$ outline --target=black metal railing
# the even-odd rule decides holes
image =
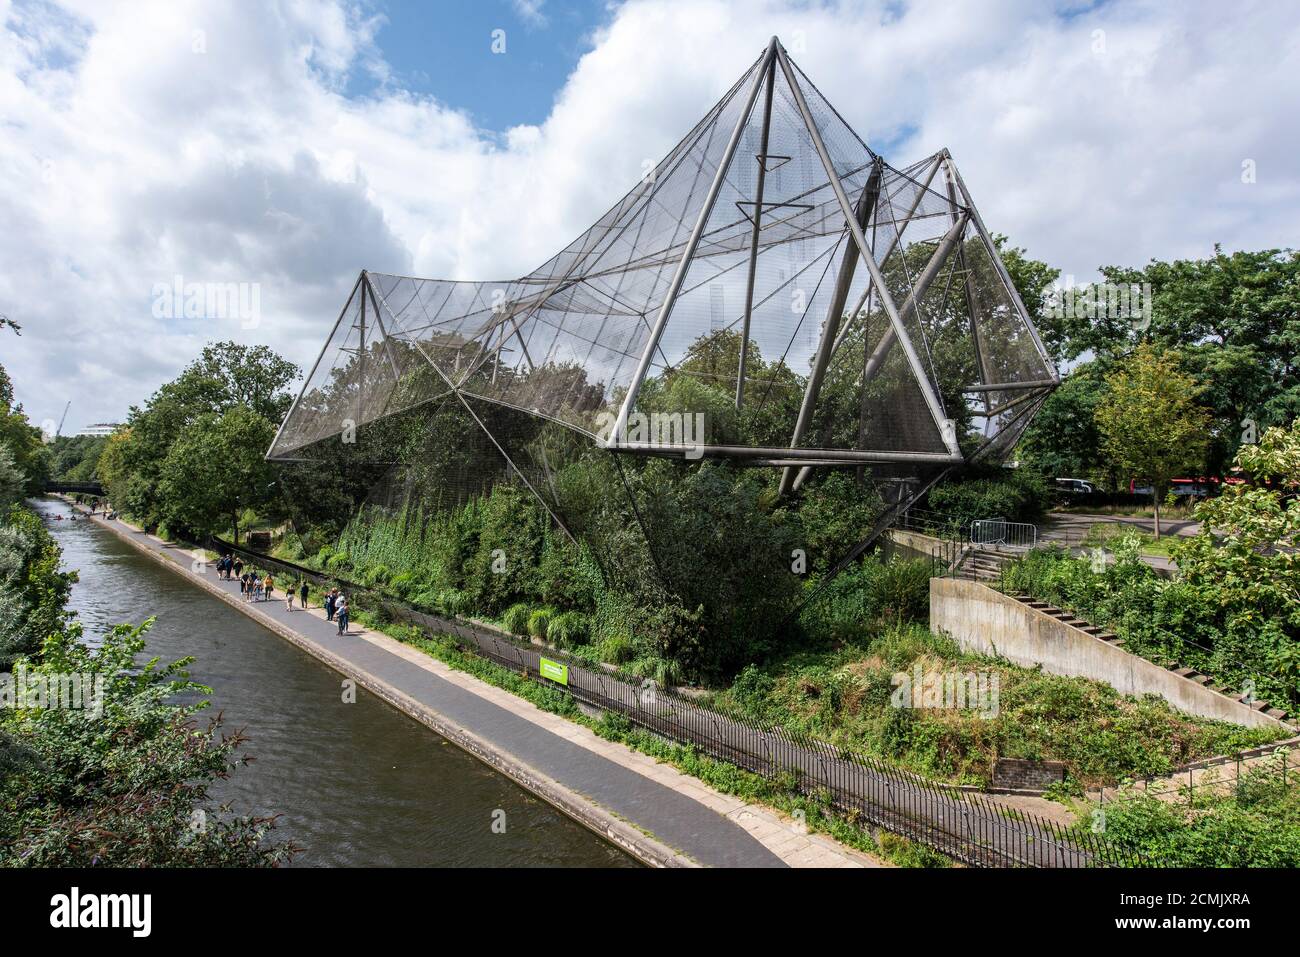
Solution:
[[[462,648],[544,684],[564,688],[579,702],[626,717],[633,724],[764,777],[788,782],[793,790],[823,802],[848,817],[908,837],[964,863],[990,867],[1135,867],[1148,863],[1135,851],[1119,846],[1097,834],[1065,828],[1049,820],[1002,805],[989,798],[955,788],[806,735],[705,707],[645,680],[610,671],[552,649],[525,644],[488,626],[447,616],[329,574],[238,547],[215,537],[211,545],[217,551],[241,554],[248,561],[323,584],[332,583],[365,596],[363,604],[391,619],[453,637]],[[542,657],[567,666],[567,682],[562,686],[542,675]]]

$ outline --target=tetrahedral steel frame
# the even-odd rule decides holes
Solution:
[[[718,378],[716,372],[685,371],[700,342],[728,335],[737,326],[738,356],[727,391],[738,417],[768,401],[781,370],[754,355],[758,341],[772,354],[788,339],[778,365],[809,363],[789,441],[781,446],[710,440],[691,442],[693,453],[782,468],[781,492],[796,490],[816,466],[912,463],[942,467],[1005,449],[1060,380],[948,150],[899,171],[872,152],[840,118],[773,37],[758,61],[655,170],[589,230],[533,274],[501,284],[426,280],[362,271],[313,369],[268,451],[268,458],[291,461],[307,447],[358,426],[442,397],[454,396],[510,461],[469,400],[492,402],[560,422],[612,450],[642,454],[684,454],[685,443],[630,437],[629,422],[646,402],[647,381],[655,372],[658,392],[677,375]],[[823,403],[828,378],[845,384],[858,403],[856,431],[837,429],[836,410]],[[963,401],[967,420],[983,420],[977,442],[960,443],[950,406]],[[724,316],[726,292],[743,293],[743,311],[729,324]],[[961,372],[973,380],[958,387],[944,378]]]

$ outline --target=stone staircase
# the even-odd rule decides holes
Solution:
[[[1231,688],[1219,685],[1212,677],[1192,668],[1176,663],[1172,666],[1164,665],[1166,669],[1179,677],[1188,679],[1220,694],[1246,704],[1251,708],[1278,720],[1294,724],[1294,719],[1284,710],[1257,699],[1248,700],[1247,696]],[[1080,618],[1069,612],[1021,594],[1014,594],[1011,598],[1110,644],[1122,648],[1125,644],[1124,640],[1113,633]]]
[[[1004,546],[970,546],[964,551],[955,571],[957,576],[970,580],[985,582],[1001,580],[1003,570],[1007,564],[1024,555],[1027,549]]]

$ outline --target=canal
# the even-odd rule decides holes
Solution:
[[[426,728],[360,688],[355,703],[344,704],[340,676],[317,660],[146,557],[108,531],[87,520],[67,521],[72,510],[62,501],[44,498],[36,504],[62,548],[65,567],[77,570],[80,577],[70,599],[90,641],[116,624],[156,616],[146,651],[167,661],[193,655],[190,677],[214,689],[212,709],[223,711],[227,729],[244,729],[250,738],[244,750],[256,759],[213,789],[218,802],[232,801],[237,813],[280,814],[276,834],[305,848],[293,864],[303,866],[637,866],[632,859]],[[493,828],[493,820],[505,822],[504,834]]]

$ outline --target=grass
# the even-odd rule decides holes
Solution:
[[[1092,548],[1097,547],[1106,548],[1113,544],[1115,540],[1126,537],[1135,537],[1139,542],[1140,554],[1170,558],[1172,546],[1176,543],[1178,536],[1166,533],[1158,540],[1149,532],[1125,523],[1102,522],[1092,524],[1080,543],[1083,547]]]
[[[1087,515],[1108,515],[1117,517],[1154,518],[1154,508],[1150,504],[1142,505],[1096,505],[1088,506],[1067,504],[1051,508],[1052,513]],[[1160,513],[1161,521],[1187,521],[1193,519],[1192,506],[1179,505],[1162,507]]]
[[[713,704],[902,765],[924,775],[957,784],[988,785],[997,757],[1064,761],[1074,788],[1112,785],[1125,778],[1168,773],[1186,762],[1255,746],[1280,738],[1282,730],[1254,729],[1182,715],[1157,696],[1125,697],[1104,683],[1047,674],[994,658],[963,653],[950,639],[913,625],[893,627],[861,643],[794,653],[764,668],[748,667],[726,691],[709,696]],[[892,700],[895,674],[913,675],[918,667],[923,675],[974,675],[996,692],[995,707],[984,701],[968,708],[896,707]]]

